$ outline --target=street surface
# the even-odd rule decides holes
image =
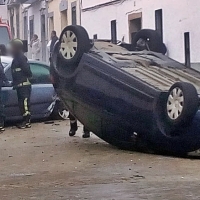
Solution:
[[[146,154],[120,150],[104,142],[93,135],[90,139],[81,139],[82,126],[76,137],[71,138],[67,135],[69,128],[69,120],[66,121],[56,121],[52,124],[38,123],[34,123],[32,129],[24,130],[8,127],[5,133],[0,135],[0,200],[80,200],[126,200],[130,199],[167,200],[187,200],[200,199],[200,160],[196,159],[185,159],[156,155]]]

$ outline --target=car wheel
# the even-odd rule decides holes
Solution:
[[[196,89],[192,84],[184,82],[177,82],[170,88],[169,93],[167,99],[166,112],[167,120],[170,124],[170,126],[175,127],[188,126],[193,119],[198,109],[199,103],[198,95]]]
[[[64,120],[68,119],[69,115],[69,111],[63,106],[62,102],[58,101],[57,101],[55,105],[54,109],[51,115],[52,118],[58,120]]]
[[[68,27],[64,28],[60,36],[59,43],[60,41],[60,49],[59,53],[62,61],[64,66],[62,67],[69,65],[77,65],[79,62],[84,53],[88,52],[91,47],[91,46],[88,34],[86,30],[81,26],[66,26]]]

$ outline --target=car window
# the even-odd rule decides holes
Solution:
[[[36,63],[30,63],[30,67],[32,72],[32,78],[30,80],[32,84],[51,84],[50,75],[49,67],[42,64]],[[8,80],[11,81],[12,81],[12,79],[11,68],[9,68],[5,73]]]
[[[0,26],[0,37],[1,35],[0,40],[0,44],[8,45],[6,44],[8,44],[10,39],[9,36],[8,28],[6,27]]]
[[[30,66],[32,73],[31,83],[34,84],[49,84],[51,83],[50,76],[49,67],[42,64],[36,63],[30,63]]]

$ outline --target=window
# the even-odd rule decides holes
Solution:
[[[20,38],[20,20],[19,11],[19,7],[16,12],[16,28],[17,38]]]
[[[14,22],[13,23],[14,20],[12,15],[10,18],[10,22],[11,32],[13,36],[15,36],[15,32],[14,25],[13,26]]]
[[[27,16],[24,16],[24,39],[27,40],[28,38],[28,25]]]
[[[29,20],[29,27],[30,37],[30,41],[32,39],[34,32],[34,16],[31,16]]]
[[[97,34],[94,34],[93,37],[93,39],[97,39],[98,38]]]
[[[32,76],[33,75],[30,81],[31,81],[32,84],[51,84],[50,75],[49,67],[41,64],[34,63],[30,63],[30,67],[32,72]],[[10,81],[14,80],[12,78],[11,68],[9,68],[5,73],[8,80]]]
[[[72,4],[72,25],[76,25],[77,24],[76,13],[76,2],[75,2],[73,3]]]
[[[50,17],[49,18],[49,32],[51,33],[54,29],[54,17],[52,16]]]
[[[30,67],[33,75],[31,79],[31,83],[34,84],[51,84],[50,75],[49,68],[47,66],[40,64],[34,63],[30,63]]]
[[[2,44],[7,45],[9,42],[10,41],[8,29],[7,27],[0,26],[0,37],[1,35],[0,40],[0,44]]]
[[[162,9],[158,9],[160,10],[156,10],[155,13],[155,26],[157,31],[160,35],[163,42],[163,16]]]
[[[185,65],[188,67],[190,67],[190,33],[189,32],[185,32],[184,34],[184,38],[185,50]]]
[[[111,23],[111,39],[112,43],[116,44],[117,42],[117,31],[116,24],[116,20],[112,20]]]

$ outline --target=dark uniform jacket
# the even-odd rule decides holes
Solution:
[[[13,59],[11,67],[13,80],[13,86],[14,88],[23,86],[28,85],[30,85],[29,77],[30,78],[32,77],[32,73],[30,69],[30,64],[29,66],[28,59],[22,54],[18,54],[20,55],[16,55]]]
[[[59,37],[56,36],[52,37],[50,48],[50,53],[53,53],[53,49],[55,44],[58,39],[58,38]]]
[[[4,72],[4,68],[1,62],[1,56],[0,59],[0,87],[2,87],[4,83],[8,82],[7,78],[6,77]]]

